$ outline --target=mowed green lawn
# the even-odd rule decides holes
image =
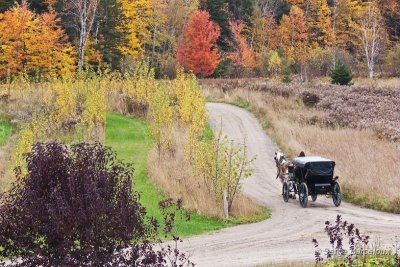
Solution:
[[[161,221],[162,215],[158,207],[158,203],[162,200],[166,198],[150,181],[147,172],[147,159],[151,146],[151,141],[148,133],[149,129],[145,122],[131,117],[128,117],[113,113],[108,113],[106,123],[106,145],[112,147],[119,159],[125,162],[133,163],[135,168],[134,186],[135,190],[139,192],[141,196],[141,201],[148,211],[149,215],[156,217]],[[226,221],[207,218],[196,213],[191,213],[191,218],[187,222],[184,215],[177,217],[175,228],[176,234],[182,237],[199,234],[209,231],[216,230],[239,223],[238,221]]]
[[[11,122],[7,121],[0,121],[0,146],[3,146],[8,138],[11,136],[12,131],[12,127]]]

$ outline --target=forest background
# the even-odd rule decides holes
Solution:
[[[292,77],[300,81],[307,81],[314,77],[326,76],[339,62],[348,66],[355,76],[383,77],[400,75],[400,2],[396,0],[247,0],[240,1],[212,0],[49,0],[10,1],[0,0],[0,76],[3,80],[11,79],[18,73],[41,80],[51,77],[71,77],[79,70],[103,73],[113,71],[124,73],[132,69],[135,62],[147,60],[158,78],[174,78],[179,65],[200,77],[267,77],[271,78]]]

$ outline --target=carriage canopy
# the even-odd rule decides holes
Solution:
[[[295,166],[303,168],[308,170],[310,175],[315,176],[333,176],[335,164],[335,162],[331,160],[317,156],[310,156],[306,157],[298,157],[294,158],[292,162]]]

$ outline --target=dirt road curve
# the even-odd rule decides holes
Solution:
[[[210,114],[210,123],[213,128],[219,128],[222,120],[222,131],[230,138],[242,143],[245,137],[250,156],[257,155],[257,159],[254,163],[254,174],[243,183],[243,192],[254,200],[272,211],[272,218],[262,222],[253,224],[236,226],[212,233],[191,238],[185,240],[181,249],[192,254],[191,259],[199,266],[253,266],[261,264],[267,264],[289,262],[312,262],[314,249],[310,239],[317,238],[320,242],[322,247],[329,247],[328,241],[322,230],[326,220],[334,220],[337,214],[342,214],[343,218],[355,224],[362,233],[369,234],[375,240],[379,238],[381,244],[393,244],[396,235],[400,238],[400,215],[389,214],[361,208],[345,203],[337,208],[332,204],[332,199],[322,196],[314,203],[309,200],[309,207],[305,209],[301,208],[298,200],[289,200],[289,203],[284,203],[281,196],[281,185],[275,178],[276,172],[273,160],[273,155],[277,148],[276,144],[266,135],[255,117],[245,110],[226,104],[208,103],[207,107]]]

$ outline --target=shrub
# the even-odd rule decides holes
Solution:
[[[0,256],[17,262],[17,266],[146,266],[151,263],[155,266],[164,266],[166,255],[172,252],[168,249],[154,250],[150,241],[155,239],[159,224],[155,219],[146,217],[146,210],[139,202],[139,195],[133,191],[132,179],[134,171],[133,166],[116,161],[116,155],[108,149],[99,144],[77,144],[70,147],[54,142],[52,143],[35,143],[31,152],[26,154],[27,173],[23,178],[17,168],[17,181],[7,194],[0,195]],[[178,251],[173,251],[173,255],[182,256]],[[169,220],[167,225],[172,227],[173,221]],[[172,205],[160,204],[167,209]],[[173,218],[173,215],[165,215],[164,218]],[[175,257],[175,261],[181,261],[180,257]]]
[[[345,65],[341,63],[338,63],[334,69],[332,70],[331,75],[332,80],[331,83],[334,84],[345,85],[349,85],[352,80],[352,74],[350,69]]]
[[[396,267],[400,266],[400,262],[398,256],[398,248],[396,243],[395,249],[396,251],[394,255],[389,252],[387,256],[383,254],[370,255],[372,250],[383,251],[378,248],[368,246],[370,237],[366,235],[362,235],[359,230],[355,225],[342,219],[341,215],[337,215],[335,222],[325,221],[325,232],[330,240],[331,247],[322,251],[316,239],[311,240],[315,247],[315,251],[314,254],[316,266],[330,266],[334,267],[347,266],[368,266],[372,267],[379,266],[392,266]],[[322,254],[326,255],[326,261],[323,260]]]

